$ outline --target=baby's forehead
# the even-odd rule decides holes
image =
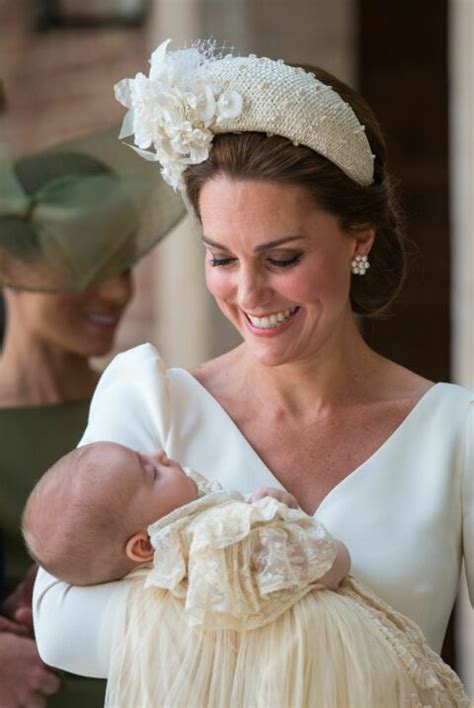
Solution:
[[[78,461],[83,462],[94,462],[102,459],[105,457],[110,460],[114,459],[118,461],[127,460],[132,452],[131,450],[121,444],[109,441],[100,441],[87,444],[81,447],[77,448],[76,452],[78,453]]]
[[[109,505],[113,504],[114,499],[122,503],[131,495],[137,483],[135,458],[138,454],[116,443],[104,442],[90,444],[77,449],[77,458],[72,472],[73,482],[76,492],[82,500],[90,500],[95,507],[100,506],[106,498]]]
[[[96,442],[78,448],[75,452],[76,453],[74,463],[82,473],[92,477],[96,473],[103,475],[107,471],[116,474],[125,469],[129,470],[133,465],[133,458],[136,453],[121,445],[113,442]]]

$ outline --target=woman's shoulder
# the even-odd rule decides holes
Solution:
[[[433,386],[437,391],[441,400],[447,405],[458,405],[460,404],[468,407],[470,411],[470,404],[474,404],[474,390],[458,384],[446,382],[438,382]]]
[[[229,388],[229,381],[234,379],[234,367],[231,361],[231,352],[187,370],[179,367],[168,367],[165,361],[153,344],[145,343],[116,355],[105,370],[101,378],[97,391],[101,391],[110,387],[126,389],[132,393],[140,390],[152,392],[158,389],[168,392],[168,397],[173,398],[173,391],[178,395],[184,392],[186,396],[190,396],[202,394],[204,390],[212,394],[217,390]]]
[[[382,360],[383,364],[379,369],[379,383],[382,390],[395,400],[404,400],[411,401],[414,407],[426,398],[430,399],[431,407],[435,409],[464,408],[474,401],[474,391],[470,389],[454,383],[432,381],[392,361]]]
[[[116,389],[120,387],[129,389],[151,385],[164,385],[166,379],[167,367],[162,357],[155,347],[149,343],[144,343],[116,355],[110,362],[102,373],[94,395],[96,399],[97,393],[112,387]]]
[[[156,349],[150,344],[144,344],[117,355],[108,366],[102,375],[91,402],[88,426],[80,445],[99,440],[107,440],[127,445],[133,448],[145,451],[163,447],[168,433],[169,405],[168,383],[165,364]]]
[[[406,419],[402,427],[404,434],[401,438],[407,447],[410,439],[419,450],[423,449],[425,455],[427,448],[439,455],[442,460],[446,454],[454,454],[459,462],[463,457],[462,453],[470,434],[472,437],[472,426],[474,422],[474,391],[456,384],[445,382],[438,382],[432,384],[419,399]]]
[[[421,427],[434,445],[435,439],[437,446],[443,443],[454,449],[463,449],[469,437],[473,433],[472,428],[474,421],[474,391],[456,384],[445,382],[438,382],[431,387],[422,400],[418,417],[421,434]]]
[[[155,364],[159,363],[161,367],[166,368],[162,357],[154,345],[150,343],[143,343],[125,351],[116,354],[109,364],[106,370],[122,368],[133,368],[139,365]]]

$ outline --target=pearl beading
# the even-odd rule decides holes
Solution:
[[[365,275],[370,266],[367,255],[357,255],[351,262],[351,270],[353,274],[362,276]]]
[[[374,157],[365,133],[365,126],[361,125],[352,109],[331,87],[324,84],[302,68],[288,66],[280,60],[251,57],[228,57],[209,63],[207,75],[218,82],[226,90],[237,91],[244,99],[244,108],[239,116],[221,121],[213,129],[214,133],[255,131],[273,134],[288,138],[296,145],[300,144],[309,147],[335,164],[354,181],[366,187],[373,183]]]

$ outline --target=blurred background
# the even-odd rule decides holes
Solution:
[[[413,0],[409,2],[381,2],[377,0],[100,0],[0,0],[0,142],[7,142],[15,156],[119,125],[124,109],[114,100],[112,87],[117,80],[147,71],[148,54],[163,40],[172,36],[175,47],[199,37],[213,37],[238,51],[320,65],[360,90],[380,119],[388,145],[391,170],[397,180],[413,257],[407,286],[391,317],[361,327],[375,349],[429,378],[474,386],[474,323],[473,186],[474,0]],[[137,266],[137,294],[120,328],[116,351],[151,340],[172,366],[192,366],[231,347],[238,340],[214,306],[205,289],[202,274],[203,255],[194,224],[187,218],[166,240]],[[445,656],[462,675],[473,696],[473,617],[462,599],[445,645]]]

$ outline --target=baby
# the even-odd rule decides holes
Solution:
[[[240,493],[228,491],[190,470],[186,471],[161,450],[147,455],[114,443],[99,442],[82,447],[63,457],[44,475],[30,495],[23,516],[24,535],[32,556],[51,573],[72,584],[85,585],[106,582],[127,576],[127,588],[114,629],[109,667],[106,706],[153,708],[176,706],[216,708],[222,706],[244,707],[333,706],[339,708],[463,707],[469,705],[458,678],[428,646],[420,630],[347,574],[350,562],[346,547],[331,537],[322,524],[298,509],[295,498],[283,491],[267,488],[256,491],[247,501]]]
[[[129,573],[135,566],[152,561],[154,553],[147,530],[148,526],[177,509],[197,499],[203,493],[198,490],[197,480],[206,488],[206,480],[192,471],[186,473],[177,461],[170,459],[161,449],[151,453],[139,453],[119,444],[108,442],[97,442],[78,448],[64,456],[49,469],[32,491],[23,513],[23,532],[30,554],[41,566],[60,579],[74,585],[90,585],[116,580]],[[337,551],[333,566],[318,580],[327,587],[335,587],[349,571],[350,559],[346,546],[336,541]],[[253,493],[247,500],[251,503],[268,496],[293,508],[299,507],[295,498],[286,491],[265,487]]]

